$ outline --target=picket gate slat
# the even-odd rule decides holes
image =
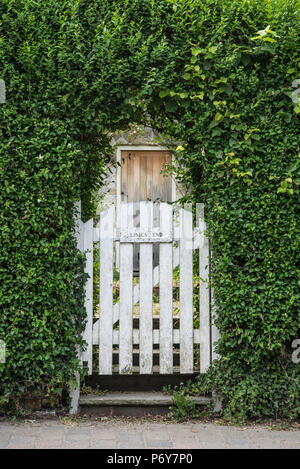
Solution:
[[[180,209],[180,254],[179,252],[180,260],[180,372],[183,374],[193,373],[193,289],[193,221],[192,212],[186,209]]]
[[[133,359],[132,354],[133,307],[133,243],[120,243],[120,295],[119,293],[120,311],[119,328],[120,332],[119,351],[119,370],[120,374],[132,374]],[[126,230],[130,223],[133,227],[133,204],[121,204],[120,212],[121,218],[121,230]]]
[[[159,247],[160,284],[159,289],[160,313],[160,374],[172,374],[173,370],[173,258],[173,248],[172,243],[161,243]],[[173,230],[172,206],[165,203],[160,203],[160,227],[162,232],[172,232]]]
[[[87,348],[82,355],[82,362],[88,362],[88,373],[92,375],[92,363],[93,323],[93,219],[90,219],[84,224],[83,228],[84,232],[83,247],[86,257],[85,273],[89,274],[85,286],[85,299],[86,319],[86,323],[85,330],[83,334],[83,338],[87,344]]]
[[[112,364],[113,328],[113,240],[114,218],[115,216],[114,207],[112,207],[100,214],[100,250],[99,254],[100,258],[100,286],[99,331],[99,374],[101,375],[112,374]]]
[[[152,354],[153,344],[152,331],[153,327],[152,323],[153,307],[153,245],[150,243],[142,243],[140,246],[140,317],[139,321],[140,335],[140,374],[152,374],[153,358]],[[153,226],[153,202],[140,202],[140,229],[146,231],[151,231]]]

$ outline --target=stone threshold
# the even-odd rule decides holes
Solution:
[[[172,395],[165,394],[161,392],[109,392],[99,395],[94,394],[82,395],[80,396],[79,405],[84,407],[107,406],[143,407],[159,406],[164,407],[168,407],[174,405],[174,399]],[[203,405],[208,405],[211,401],[211,397],[201,396],[190,396],[193,403],[198,406]]]

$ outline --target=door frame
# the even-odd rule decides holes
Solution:
[[[116,156],[117,163],[116,180],[116,226],[119,227],[120,219],[121,190],[121,152],[124,151],[170,151],[169,149],[164,146],[152,145],[123,145],[118,146]],[[176,201],[176,184],[174,179],[172,176],[172,202]],[[171,151],[171,157],[173,163],[174,160],[174,155]]]

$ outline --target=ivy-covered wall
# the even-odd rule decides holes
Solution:
[[[215,388],[223,396],[225,413],[240,417],[283,416],[295,417],[300,415],[300,367],[291,361],[291,341],[299,335],[299,289],[298,276],[299,238],[297,222],[299,197],[299,106],[291,98],[293,80],[299,78],[299,1],[284,0],[75,0],[0,0],[0,77],[6,80],[8,102],[0,107],[1,242],[0,249],[0,337],[7,343],[7,363],[0,366],[0,393],[4,402],[33,389],[58,390],[69,381],[76,368],[76,346],[83,323],[81,260],[72,237],[72,208],[75,200],[82,196],[86,217],[91,213],[90,192],[105,182],[105,162],[111,154],[109,134],[129,128],[130,123],[150,125],[164,136],[184,143],[177,151],[177,158],[184,163],[177,175],[192,187],[192,200],[206,203],[206,219],[214,255],[212,280],[219,316],[218,325],[222,336],[218,347],[222,357],[199,390]]]

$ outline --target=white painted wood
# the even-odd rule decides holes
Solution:
[[[172,329],[173,344],[180,344],[180,329]],[[153,344],[160,344],[160,329],[153,329],[152,334],[153,340]],[[140,344],[140,333],[139,329],[133,329],[133,344],[136,345]],[[115,329],[113,331],[113,345],[119,345],[119,330]],[[194,339],[194,344],[200,344],[200,338],[199,329],[194,329],[193,333]],[[96,333],[97,329],[94,329],[93,336],[93,344],[96,345],[98,344],[98,333]]]
[[[172,200],[173,202],[177,200],[177,195],[176,180],[174,176],[172,176]],[[176,164],[175,163],[175,156],[176,155],[172,154],[172,165]]]
[[[175,240],[178,242],[180,238],[181,233],[180,232],[180,213],[182,209],[178,204],[174,204],[173,207],[173,230],[174,242]]]
[[[77,249],[83,251],[83,225],[81,219],[81,201],[77,201],[74,205],[74,213],[75,211],[74,217],[75,229],[73,234],[75,237],[77,244]],[[76,372],[74,377],[74,381],[75,381],[74,385],[69,387],[70,401],[71,399],[69,413],[73,415],[77,414],[78,410],[80,394],[80,376],[78,372]],[[77,345],[76,350],[78,359],[81,360],[81,351]]]
[[[83,226],[84,233],[84,237],[83,248],[86,256],[86,260],[85,273],[89,276],[86,282],[85,287],[85,296],[86,322],[85,330],[83,334],[83,338],[86,342],[87,346],[86,350],[82,354],[82,362],[88,362],[88,373],[92,375],[92,354],[93,332],[93,219],[89,219]]]
[[[179,247],[173,247],[173,270],[179,265]],[[138,303],[140,298],[139,293],[139,284],[134,286],[133,295],[133,303],[134,305]],[[159,281],[159,265],[153,269],[153,286],[158,285]],[[194,249],[198,249],[202,238],[199,234],[199,232],[195,230],[194,237]],[[119,300],[113,307],[114,314],[113,316],[115,324],[119,319]],[[94,325],[94,333],[97,334],[98,321],[96,321]],[[179,239],[179,233],[178,236]]]
[[[173,270],[179,265],[179,247],[173,247]],[[153,269],[153,286],[158,285],[159,281],[159,265]],[[134,291],[133,295],[134,299],[134,305],[138,303],[140,298],[139,295],[139,285],[134,285]],[[113,306],[114,314],[114,324],[119,320],[119,301]],[[197,231],[195,231],[194,238],[194,249],[198,249],[201,241],[201,237]],[[97,333],[97,326],[98,320],[94,325]],[[119,238],[113,238],[118,240]],[[97,237],[97,231],[96,234]],[[95,243],[95,237],[94,240]],[[178,237],[179,239],[179,234]]]
[[[76,415],[78,412],[80,393],[80,376],[78,372],[76,372],[75,375],[75,385],[71,386],[69,391],[71,403],[70,401],[70,408],[69,413],[72,415]]]
[[[180,374],[193,373],[193,288],[193,221],[192,212],[186,209],[180,209],[180,294]]]
[[[75,232],[74,232],[77,245],[77,249],[79,249],[82,253],[84,249],[84,225],[82,221],[81,220],[81,201],[77,201],[74,205],[75,205]]]
[[[206,373],[210,364],[210,302],[209,279],[209,243],[207,238],[204,233],[200,233],[203,241],[199,248],[199,304],[200,311],[199,312],[200,334],[200,373]],[[199,225],[200,231],[205,231],[205,225],[201,219]]]
[[[161,243],[159,247],[160,288],[160,345],[160,374],[173,374],[173,287],[173,248],[172,243]],[[160,227],[163,232],[172,232],[173,219],[172,206],[166,203],[160,203]]]
[[[179,249],[180,248],[177,247],[173,248],[173,269],[176,268],[179,264]],[[138,284],[134,286],[133,291],[133,305],[137,304],[138,303],[140,299],[139,292],[139,284]],[[159,281],[159,266],[156,266],[153,270],[153,286],[154,286],[158,285]],[[119,301],[114,304],[113,311],[114,323],[115,323],[120,320],[119,319]],[[95,329],[97,328],[98,321],[96,321],[94,325]]]
[[[93,239],[94,243],[99,242],[100,240],[100,227],[98,226],[94,228],[93,233]]]
[[[159,344],[160,356],[160,373],[173,373],[173,344],[180,344],[180,374],[193,373],[194,344],[200,344],[200,372],[206,372],[210,362],[209,291],[206,287],[209,273],[205,267],[208,263],[209,257],[208,242],[198,230],[193,233],[191,211],[180,209],[180,227],[175,230],[174,237],[180,238],[179,247],[172,247],[172,243],[159,243],[161,264],[153,269],[151,252],[153,248],[153,243],[140,243],[140,263],[140,283],[133,288],[133,243],[120,243],[120,301],[113,306],[111,301],[111,323],[109,328],[111,341],[110,356],[112,361],[112,345],[119,345],[119,374],[131,374],[133,369],[132,352],[133,345],[140,345],[140,373],[150,374],[154,370],[152,361],[153,344]],[[193,329],[193,248],[200,248],[199,258],[200,264],[200,330]],[[180,329],[173,329],[172,300],[172,271],[180,262]],[[160,330],[156,329],[152,330],[152,297],[153,285],[157,285],[160,281]],[[121,211],[121,227],[133,228],[132,222],[133,204],[122,204]],[[172,220],[168,221],[168,211],[172,211],[172,207],[167,204],[161,204],[160,229],[167,233]],[[133,330],[133,305],[140,301],[140,329]],[[146,203],[140,207],[141,229],[145,231],[149,228],[147,221],[146,208],[148,204]],[[99,327],[93,329],[93,343],[98,344],[99,332]],[[119,330],[113,330],[113,322],[119,320]],[[115,231],[110,239],[116,239]],[[115,369],[111,363],[111,370]]]
[[[112,207],[107,210],[102,212],[100,216],[100,288],[99,331],[99,375],[112,374],[112,353],[113,331],[113,239],[114,217],[114,207]]]
[[[180,374],[180,367],[178,366],[174,366],[173,369],[174,374]],[[154,367],[153,365],[153,374],[158,374],[159,372],[159,366],[155,365]],[[113,365],[113,372],[115,373],[119,373],[119,365]],[[139,371],[139,367],[135,366],[132,369],[132,370],[134,373],[138,373]]]
[[[121,243],[120,248],[120,318],[119,322],[120,336],[119,366],[120,374],[132,374],[132,369],[133,365],[132,358],[132,340],[133,318],[133,247],[133,243]],[[126,203],[120,205],[121,229],[128,227],[128,217],[132,216],[133,208],[132,204],[124,204]]]
[[[148,243],[142,243],[140,246],[140,316],[139,324],[140,330],[140,374],[152,374],[153,358],[153,352],[152,354],[153,344],[152,331],[153,327],[152,323],[153,295],[153,245]],[[146,231],[152,231],[153,219],[153,202],[140,202],[140,229]]]

